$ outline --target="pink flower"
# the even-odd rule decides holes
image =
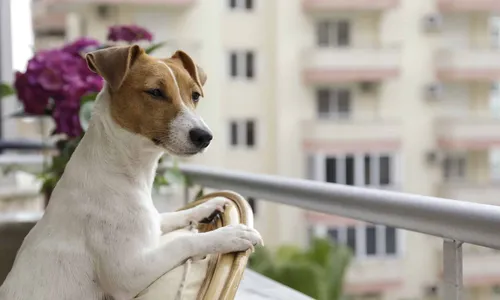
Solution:
[[[79,136],[82,132],[78,117],[81,97],[86,94],[99,91],[103,85],[102,78],[89,70],[81,53],[98,47],[100,43],[93,39],[82,38],[59,49],[38,52],[29,62],[25,73],[17,72],[14,84],[18,97],[23,104],[25,112],[36,115],[44,115],[50,110],[57,126],[55,132],[65,134],[69,137]],[[50,99],[53,99],[53,107],[48,107]]]
[[[136,25],[129,25],[127,26],[113,26],[109,28],[108,35],[107,37],[108,41],[112,41],[116,42],[119,41],[123,41],[129,43],[131,43],[143,40],[152,42],[153,38],[152,34],[147,30],[143,28]]]
[[[49,103],[49,95],[41,87],[34,85],[30,84],[29,80],[27,75],[20,72],[15,73],[15,81],[14,86],[16,90],[18,98],[23,101],[24,111],[29,114],[37,115],[41,115],[45,114],[47,107]]]

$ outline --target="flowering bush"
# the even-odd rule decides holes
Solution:
[[[86,122],[82,116],[88,116],[89,109],[87,104],[93,101],[103,85],[103,79],[88,69],[84,56],[87,52],[111,46],[113,44],[103,44],[94,39],[84,37],[59,48],[37,52],[28,62],[26,71],[15,73],[14,89],[5,84],[1,84],[3,97],[14,91],[23,105],[24,112],[32,116],[50,116],[54,120],[55,126],[53,133],[56,138],[56,144],[59,154],[53,157],[52,164],[42,174],[44,181],[43,192],[50,193],[62,174],[69,159],[84,133]],[[108,37],[108,42],[125,42],[129,44],[140,41],[152,42],[153,38],[152,34],[145,29],[134,25],[128,26],[113,26],[109,28]],[[146,52],[150,53],[164,44],[158,43],[146,48]],[[155,183],[160,184],[169,184],[163,176],[157,176]]]
[[[128,26],[114,26],[110,27],[107,38],[110,41],[118,42],[119,41],[124,41],[130,43],[141,41],[143,40],[151,42],[153,39],[152,34],[143,28],[135,25]]]
[[[103,82],[101,77],[89,70],[86,63],[81,54],[86,51],[97,49],[101,45],[98,41],[87,38],[82,38],[61,48],[37,52],[34,57],[29,60],[26,73],[16,72],[14,85],[18,98],[22,102],[25,113],[37,116],[51,114],[56,125],[54,133],[63,134],[70,138],[79,137],[82,133],[79,118],[80,102],[81,98],[88,93],[97,92],[102,88]]]

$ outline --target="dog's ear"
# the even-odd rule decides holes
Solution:
[[[94,51],[89,53],[85,56],[89,69],[103,77],[113,90],[116,90],[120,88],[131,67],[140,55],[146,52],[138,45],[131,45],[133,46],[117,47],[111,47]]]
[[[203,87],[206,82],[207,78],[207,76],[205,73],[202,68],[195,64],[193,59],[186,53],[184,51],[178,50],[173,54],[172,59],[176,59],[179,60],[184,68],[198,85],[200,88],[202,92],[202,97],[203,95]]]

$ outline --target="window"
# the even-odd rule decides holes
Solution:
[[[348,227],[347,230],[347,240],[346,245],[354,252],[352,253],[356,253],[356,228],[354,227]]]
[[[351,25],[348,21],[344,20],[334,21],[329,20],[323,21],[317,23],[316,27],[317,31],[317,45],[321,47],[346,47],[350,45],[351,39]]]
[[[238,75],[238,61],[237,54],[235,53],[230,53],[230,71],[231,77],[237,77]]]
[[[371,168],[371,156],[365,154],[364,157],[364,184],[369,186],[371,183],[371,179],[372,175]]]
[[[334,242],[338,242],[339,240],[339,232],[338,230],[334,228],[331,228],[327,230],[328,237],[332,239]]]
[[[337,161],[335,157],[328,157],[325,162],[326,164],[326,177],[325,175],[326,182],[335,183],[337,183],[337,178],[336,174],[337,170],[337,165],[336,163]]]
[[[396,254],[396,229],[392,227],[386,227],[385,230],[385,253],[388,254]]]
[[[250,119],[249,120],[237,121],[232,121],[229,123],[230,135],[230,145],[235,146],[244,145],[248,147],[254,147],[256,144],[256,122]]]
[[[231,78],[242,78],[251,79],[255,77],[255,53],[252,51],[231,51],[229,54],[229,65],[230,67],[229,72]]]
[[[449,154],[444,158],[443,165],[443,175],[446,180],[461,179],[465,178],[466,166],[466,159],[465,154],[461,154],[455,153],[457,154]]]
[[[253,9],[254,7],[254,0],[229,0],[229,7],[232,9],[240,9],[249,11]]]
[[[399,234],[397,229],[381,225],[365,224],[364,225],[331,227],[327,228],[327,237],[337,243],[348,246],[353,252],[356,257],[388,257],[395,256],[399,254],[398,246]]]
[[[253,78],[254,76],[254,53],[252,52],[247,52],[246,55],[246,77],[249,78]]]
[[[317,90],[316,96],[317,100],[317,112],[319,118],[330,119],[344,119],[349,117],[351,113],[351,91],[348,89],[344,89],[321,89]]]
[[[379,157],[379,167],[380,173],[379,184],[382,186],[390,185],[391,181],[390,175],[391,171],[391,161],[389,156],[385,155]]]
[[[367,226],[366,228],[366,232],[365,236],[366,240],[366,254],[369,255],[375,255],[376,253],[376,242],[377,244],[376,237],[376,227],[374,226]]]
[[[231,122],[230,123],[230,135],[231,145],[233,145],[233,146],[238,144],[238,126],[237,122],[233,121]]]
[[[320,162],[324,163],[324,174],[319,174],[315,171],[318,166],[314,165],[308,167],[315,169],[307,171],[316,176],[311,179],[334,183],[359,186],[382,187],[390,186],[395,184],[395,175],[394,156],[389,154],[348,154],[342,155],[329,155],[321,158]]]
[[[354,171],[355,173],[354,167],[355,169],[354,162],[355,159],[353,155],[347,155],[345,158],[345,184],[348,185],[353,185],[355,184]]]
[[[246,145],[249,146],[254,146],[255,144],[255,125],[254,121],[250,120],[246,122]]]

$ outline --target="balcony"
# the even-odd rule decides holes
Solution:
[[[90,5],[138,5],[142,6],[147,5],[158,5],[170,7],[176,7],[180,8],[189,6],[197,0],[38,0],[37,3],[33,3],[38,7],[44,7],[49,10],[66,11],[74,11],[79,9],[83,6]]]
[[[448,182],[442,183],[439,187],[439,196],[456,199],[463,201],[480,203],[484,204],[500,206],[500,198],[497,196],[500,195],[500,182],[485,182],[463,181],[457,182]]]
[[[397,288],[403,284],[402,277],[404,276],[403,271],[401,268],[401,260],[395,259],[374,258],[364,260],[354,261],[347,273],[345,291],[350,295],[360,295],[372,293],[382,293],[388,290]]]
[[[496,0],[437,0],[437,5],[439,10],[443,12],[488,12],[486,13],[495,12],[500,12],[500,2]]]
[[[468,288],[484,287],[488,288],[500,284],[500,252],[497,250],[468,244],[463,246],[463,255],[464,259],[463,272],[464,285]],[[442,257],[442,251],[438,249],[438,255]],[[442,276],[443,271],[441,266],[439,270]]]
[[[496,50],[480,50],[469,49],[465,50],[442,50],[438,52],[435,58],[436,72],[437,78],[444,81],[494,81],[500,79],[500,51]]]
[[[53,13],[51,14],[45,14],[35,15],[33,18],[33,27],[35,31],[54,30],[65,30],[66,26],[66,15],[61,13]]]
[[[342,82],[379,81],[397,77],[399,73],[399,63],[400,57],[398,49],[385,49],[319,48],[320,47],[304,51],[303,58],[303,78],[306,83],[311,84],[328,84]]]
[[[482,269],[472,265],[474,257],[464,255],[465,265],[462,260],[462,242],[494,249],[500,249],[500,240],[497,235],[500,224],[500,207],[454,200],[382,191],[265,175],[248,174],[241,172],[227,171],[195,166],[181,166],[182,171],[198,185],[219,189],[230,189],[255,198],[298,207],[313,211],[336,215],[361,221],[385,225],[431,235],[444,239],[442,246],[443,261],[441,286],[444,290],[441,299],[463,299],[463,283],[470,284],[478,281],[473,272]],[[376,261],[366,262],[365,266],[354,266],[348,275],[346,289],[350,293],[369,293],[375,289],[390,288],[399,286],[399,278],[403,278],[404,268],[395,260],[385,262]],[[373,276],[382,277],[386,283],[384,285],[380,283],[369,289],[356,289],[356,280],[371,278],[371,273],[366,273],[366,266],[378,271]],[[493,266],[485,266],[483,272],[496,271]],[[479,282],[485,282],[484,278]]]
[[[340,11],[381,11],[390,9],[399,6],[399,0],[380,0],[376,1],[370,0],[308,0],[302,0],[302,4],[305,11],[310,12]]]
[[[484,255],[478,258],[483,267],[478,267],[472,255],[465,255],[465,265],[462,260],[462,242],[493,249],[500,249],[500,239],[498,235],[498,229],[500,225],[500,207],[447,199],[345,186],[276,176],[252,174],[197,166],[181,165],[180,170],[196,185],[214,189],[234,190],[243,195],[282,204],[295,206],[303,209],[335,215],[360,221],[390,226],[433,236],[443,239],[443,272],[442,285],[444,293],[442,299],[462,299],[464,278],[467,285],[476,282],[494,282],[499,267]],[[402,265],[397,264],[397,258],[391,261],[366,260],[358,266],[356,261],[348,276],[346,290],[350,293],[364,293],[398,286],[405,271]],[[309,299],[248,270],[239,289],[239,299]],[[9,237],[18,245],[39,217],[33,218],[21,215],[11,219],[0,218],[0,227],[11,224],[18,234]],[[11,263],[15,250],[10,242],[0,244],[0,250],[9,252],[10,256],[2,256],[3,267]],[[375,278],[382,278],[385,283],[379,283],[369,287],[364,283],[356,288],[357,284]],[[488,275],[480,280],[473,276],[477,270]],[[466,270],[463,278],[462,269]]]
[[[315,150],[329,148],[336,151],[349,151],[363,149],[393,150],[399,147],[401,134],[399,124],[400,123],[381,120],[370,120],[314,120],[304,122],[302,127],[303,133],[302,132],[304,147],[310,150]]]
[[[483,150],[500,145],[500,120],[489,116],[466,116],[462,117],[441,118],[436,122],[435,127],[436,133],[438,137],[438,145],[444,149],[458,149]]]
[[[498,251],[486,248],[481,248],[481,250],[476,253],[469,253],[464,251],[464,255],[466,258],[464,262],[464,285],[470,287],[491,286],[500,284],[500,256]]]

